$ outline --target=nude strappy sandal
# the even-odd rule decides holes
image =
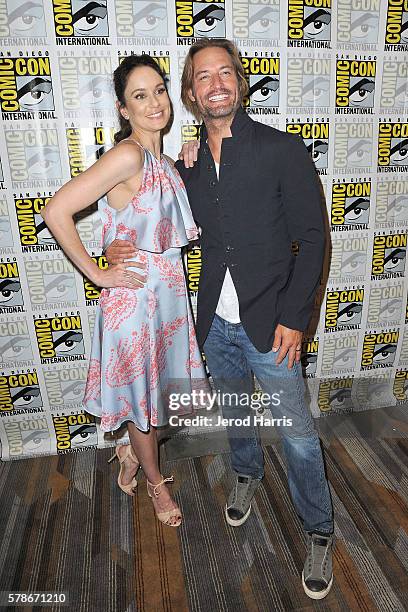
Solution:
[[[108,463],[112,462],[113,460],[117,458],[120,464],[120,468],[117,480],[118,485],[127,495],[132,496],[134,495],[134,491],[137,486],[136,474],[140,466],[139,462],[133,451],[132,446],[128,443],[126,453],[121,457],[118,452],[119,446],[117,446],[115,450],[115,454],[109,459]],[[130,483],[125,485],[122,481],[122,477],[124,469],[124,462],[130,457],[137,465],[134,477]]]
[[[157,512],[155,508],[156,515],[159,521],[169,526],[177,527],[182,523],[181,513],[180,509],[177,507],[170,510],[161,512]],[[163,478],[159,483],[155,485],[147,480],[147,492],[150,498],[156,497],[157,498],[160,494],[160,489],[163,484],[167,482],[174,482],[174,477],[172,476],[167,478]],[[172,517],[180,517],[178,521],[175,522],[171,522]],[[150,486],[151,490],[148,490]]]

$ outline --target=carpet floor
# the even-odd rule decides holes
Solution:
[[[18,609],[90,612],[224,612],[326,611],[401,612],[408,609],[408,441],[407,437],[374,439],[352,436],[339,439],[332,436],[323,439],[327,469],[335,511],[334,585],[330,593],[322,602],[313,602],[303,592],[300,576],[305,556],[305,543],[301,526],[290,500],[280,443],[265,446],[266,476],[256,494],[250,517],[244,526],[232,529],[223,519],[223,505],[233,482],[228,452],[164,461],[163,472],[176,477],[172,489],[185,519],[178,530],[163,526],[156,520],[142,475],[134,499],[130,499],[116,485],[117,463],[107,465],[110,449],[0,463],[0,592],[33,591],[66,593],[68,604],[45,607],[27,606]],[[3,611],[17,608],[2,606]]]

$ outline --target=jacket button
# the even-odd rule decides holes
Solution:
[[[233,251],[234,249],[235,248],[229,245],[227,246],[226,247],[226,251],[229,252]]]
[[[208,164],[207,167],[208,170],[212,170],[212,168],[213,168],[211,164]]]
[[[227,266],[226,262],[222,262],[221,267],[225,267],[223,268],[227,267]]]
[[[213,202],[215,203],[213,204],[219,204],[219,199],[220,198],[216,197]]]
[[[210,180],[210,185],[211,187],[215,187],[216,185],[216,183],[213,179],[211,182]]]

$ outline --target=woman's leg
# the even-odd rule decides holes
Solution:
[[[158,462],[158,453],[157,430],[152,425],[147,433],[141,431],[132,423],[128,423],[128,431],[132,447],[138,459],[147,479],[151,484],[155,485],[161,482],[162,478]],[[162,484],[158,497],[153,496],[152,499],[155,509],[158,513],[167,511],[177,507],[166,486]],[[170,518],[172,523],[177,523],[181,515]]]

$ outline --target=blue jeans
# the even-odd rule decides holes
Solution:
[[[286,458],[289,488],[296,511],[303,521],[304,530],[326,533],[333,533],[333,512],[328,484],[325,474],[321,447],[311,414],[304,400],[305,387],[300,365],[296,363],[290,371],[287,367],[287,358],[278,366],[275,362],[278,353],[261,353],[252,344],[241,323],[232,324],[216,315],[204,345],[205,355],[216,389],[224,399],[222,407],[223,417],[227,419],[242,419],[250,415],[250,424],[246,427],[231,424],[226,427],[231,450],[232,468],[238,473],[261,479],[264,474],[264,463],[257,425],[254,421],[255,412],[246,399],[252,394],[252,371],[265,394],[265,402],[272,397],[270,408],[273,419],[282,419],[274,422],[282,438]],[[293,425],[287,426],[290,418]]]

